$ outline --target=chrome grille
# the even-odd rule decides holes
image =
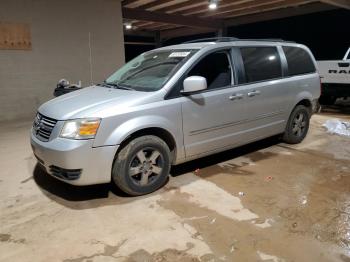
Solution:
[[[37,113],[33,125],[33,132],[36,137],[40,140],[45,142],[49,140],[51,133],[57,122],[58,121],[53,119],[42,115],[43,114]]]

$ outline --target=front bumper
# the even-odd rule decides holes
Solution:
[[[73,185],[89,185],[105,183],[109,183],[111,180],[111,173],[114,157],[119,146],[111,146],[93,147],[93,140],[75,140],[60,138],[58,137],[47,142],[43,142],[36,138],[31,131],[31,144],[34,154],[38,160],[39,164],[43,166],[47,173],[58,179]]]

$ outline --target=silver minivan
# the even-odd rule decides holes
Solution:
[[[245,40],[225,38],[202,41],[159,48],[142,54],[123,66],[102,83],[61,96],[47,102],[39,108],[31,132],[31,145],[38,162],[49,174],[58,179],[74,185],[87,185],[113,182],[122,190],[131,195],[142,195],[156,190],[166,183],[171,166],[212,154],[275,135],[281,134],[285,142],[294,144],[302,141],[308,132],[310,118],[320,94],[320,79],[317,72],[315,59],[309,49],[303,45],[279,40]]]

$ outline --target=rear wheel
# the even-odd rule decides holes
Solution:
[[[115,160],[112,171],[112,178],[116,185],[123,191],[131,195],[141,195],[150,193],[156,190],[165,184],[170,170],[170,151],[166,143],[156,136],[142,136],[131,141],[124,147],[121,150],[118,154]]]
[[[305,137],[307,133],[309,128],[310,114],[310,110],[306,107],[302,105],[299,105],[295,107],[290,116],[287,124],[286,129],[283,135],[283,140],[287,143],[292,144],[296,144],[301,142]]]

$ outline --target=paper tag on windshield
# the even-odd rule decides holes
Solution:
[[[169,57],[185,57],[191,53],[189,52],[174,52],[170,54]]]

